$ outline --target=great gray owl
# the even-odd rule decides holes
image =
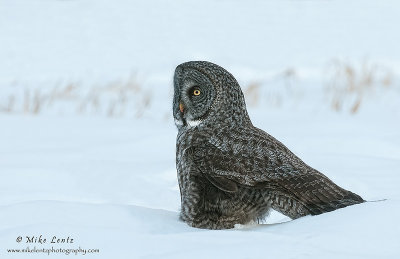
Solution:
[[[174,82],[173,115],[178,131],[177,139],[176,162],[181,198],[181,219],[191,226],[200,228],[215,229],[233,228],[235,224],[242,224],[263,219],[272,208],[293,219],[308,215],[315,215],[363,202],[361,197],[338,186],[323,174],[307,165],[280,142],[262,130],[253,126],[247,112],[244,97],[239,85],[233,76],[220,66],[204,61],[192,61],[180,65],[175,69]]]

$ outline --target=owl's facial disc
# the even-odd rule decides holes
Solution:
[[[180,126],[187,127],[194,127],[200,124],[206,119],[208,111],[210,110],[215,94],[214,88],[209,79],[204,75],[198,71],[193,69],[186,69],[175,78],[175,90],[174,107],[175,111],[174,112],[175,122],[179,128]]]
[[[175,70],[174,79],[174,89],[173,112],[176,126],[180,130],[188,129],[198,126],[197,128],[206,128],[206,126],[214,126],[217,121],[219,126],[223,126],[232,127],[252,124],[247,112],[244,96],[238,83],[232,74],[231,74],[223,68],[215,64],[205,61],[191,61],[180,64]]]
[[[209,112],[212,108],[212,105],[217,95],[215,87],[207,75],[197,69],[183,66],[178,66],[175,71],[174,82],[174,100],[173,107],[175,123],[178,129],[195,127],[207,120]]]

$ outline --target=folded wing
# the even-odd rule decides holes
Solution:
[[[310,167],[296,157],[301,163],[291,163],[291,159],[281,155],[291,151],[284,146],[275,145],[275,149],[271,149],[265,150],[265,157],[260,157],[257,159],[252,159],[252,154],[247,154],[246,151],[238,152],[229,152],[218,147],[208,142],[205,146],[191,146],[187,151],[198,170],[216,187],[225,192],[234,192],[238,191],[240,187],[264,189],[266,195],[273,208],[292,218],[295,218],[306,215],[315,215],[363,202],[362,198],[356,194],[341,188],[324,175],[316,170]],[[294,154],[290,153],[288,156],[293,158]]]

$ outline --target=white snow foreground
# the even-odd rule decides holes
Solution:
[[[398,258],[400,204],[399,177],[399,126],[385,117],[371,121],[361,115],[350,118],[346,121],[335,115],[304,118],[300,126],[289,113],[285,115],[287,120],[276,123],[269,123],[277,118],[254,112],[253,118],[254,123],[277,137],[308,163],[320,170],[340,185],[359,194],[367,200],[388,199],[382,202],[369,202],[317,216],[311,216],[282,223],[285,219],[276,214],[263,225],[252,225],[230,230],[213,231],[191,228],[179,220],[179,193],[174,162],[175,156],[175,129],[172,123],[140,120],[68,117],[62,118],[45,116],[31,117],[1,114],[0,119],[3,126],[0,131],[0,164],[2,180],[0,184],[0,233],[1,255],[5,258],[30,258],[34,253],[9,253],[7,249],[41,248],[52,249],[99,249],[99,253],[85,254],[99,258],[337,258]],[[26,243],[28,236],[47,238],[47,243]],[[50,243],[54,236],[58,239],[71,237],[74,243]],[[50,256],[65,256],[65,254],[52,252]],[[21,243],[15,242],[19,236],[23,237]],[[44,254],[36,252],[37,257],[43,258]]]

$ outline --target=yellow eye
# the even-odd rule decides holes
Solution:
[[[193,95],[198,96],[199,96],[201,92],[199,91],[201,90],[196,89],[193,91]]]

